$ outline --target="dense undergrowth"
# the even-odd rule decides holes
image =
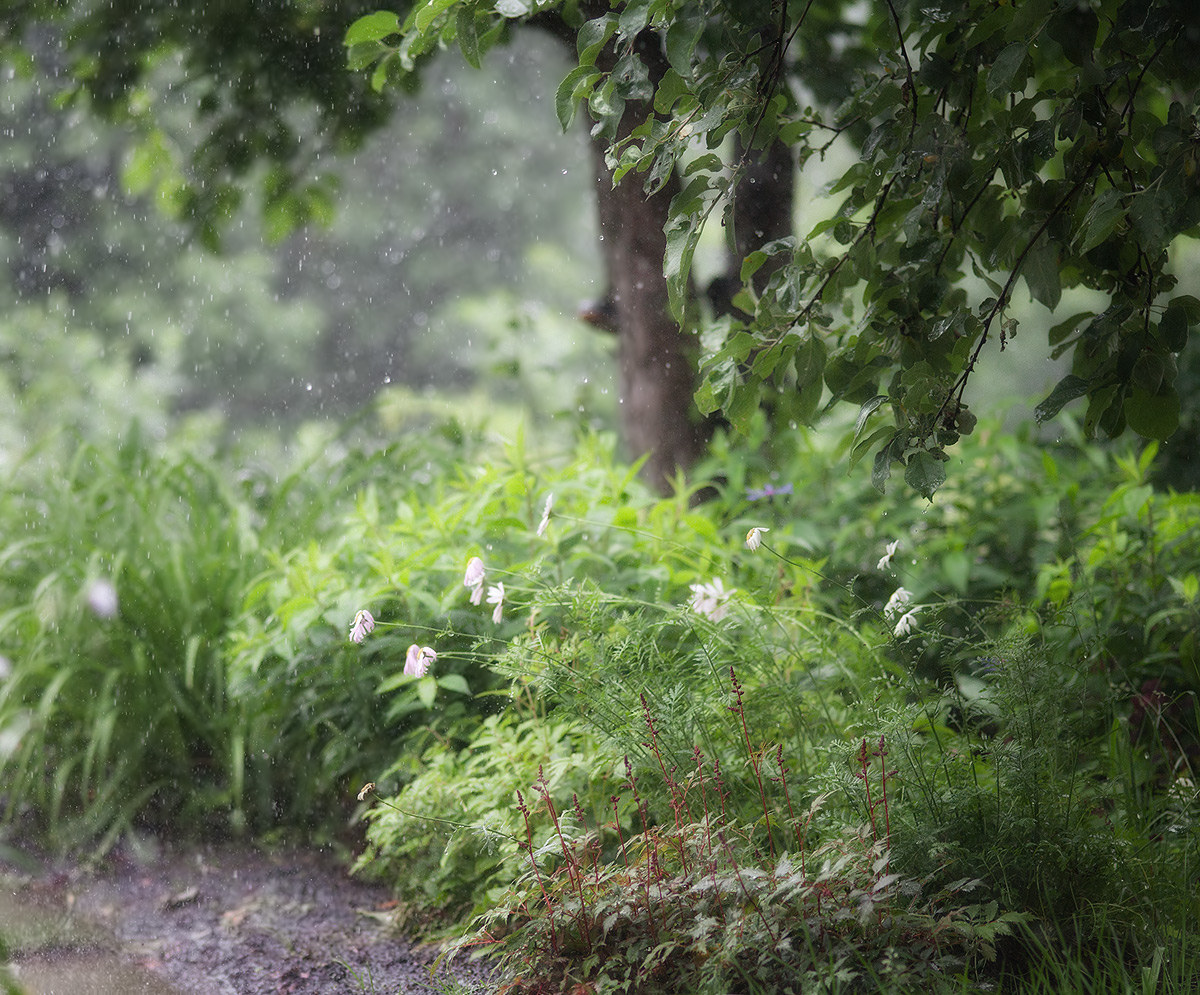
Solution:
[[[935,502],[873,491],[865,474],[843,472],[835,433],[768,439],[766,427],[736,451],[719,437],[694,482],[666,500],[648,494],[605,436],[586,435],[563,457],[531,456],[519,439],[501,447],[455,425],[365,452],[326,439],[287,471],[183,443],[82,444],[67,458],[42,454],[17,464],[0,498],[5,538],[0,586],[0,791],[9,844],[34,831],[58,847],[105,849],[132,831],[367,836],[358,868],[395,886],[407,926],[456,936],[456,954],[497,956],[511,992],[967,991],[1191,991],[1200,968],[1200,796],[1197,791],[1200,598],[1200,503],[1150,486],[1154,452],[1115,454],[1081,442],[1067,423],[1062,441],[1045,445],[992,428],[965,439]],[[376,626],[347,638],[357,612],[368,611]]]

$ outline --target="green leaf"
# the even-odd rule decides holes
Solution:
[[[919,450],[909,457],[905,473],[905,482],[925,498],[930,498],[945,481],[946,477],[944,462],[925,450]]]
[[[695,49],[705,25],[705,18],[695,10],[684,4],[672,20],[667,31],[665,46],[668,62],[673,69],[686,79],[694,75],[694,62]]]
[[[416,12],[413,22],[418,33],[425,33],[431,24],[446,10],[460,0],[427,0],[429,1]]]
[[[459,8],[456,19],[456,35],[464,58],[472,67],[477,69],[481,68],[478,34],[476,20],[476,7],[472,5],[465,5]]]
[[[400,29],[400,21],[398,15],[389,11],[379,11],[357,19],[348,29],[344,39],[345,46],[353,46],[367,42],[380,41],[390,35],[397,34]]]
[[[572,70],[559,85],[555,97],[555,106],[557,117],[564,132],[568,129],[574,117],[580,100],[587,96],[597,79],[603,74],[592,65],[581,65]]]
[[[883,425],[878,427],[865,438],[855,442],[851,449],[849,460],[849,468],[851,469],[873,448],[875,444],[888,437],[894,438],[898,432],[893,425]]]
[[[586,22],[581,26],[576,37],[576,41],[580,67],[593,65],[597,56],[617,27],[617,17],[610,13]]]
[[[1148,439],[1165,440],[1178,428],[1181,408],[1179,395],[1172,386],[1153,396],[1135,383],[1123,405],[1127,424],[1140,435]]]
[[[866,400],[861,406],[856,423],[853,438],[853,442],[857,442],[863,431],[871,414],[882,404],[888,400],[887,396],[878,394]]]
[[[417,682],[416,687],[417,695],[422,704],[428,709],[432,709],[436,699],[438,683],[436,679],[430,676],[420,678]]]
[[[1090,381],[1069,373],[1058,383],[1047,398],[1037,405],[1034,412],[1036,421],[1041,424],[1054,417],[1069,402],[1088,393],[1090,386]]]
[[[469,686],[463,675],[451,673],[437,678],[437,684],[441,687],[454,692],[469,696],[471,693]]]
[[[1062,293],[1060,269],[1057,250],[1053,242],[1042,236],[1027,256],[1022,268],[1022,275],[1034,299],[1052,310],[1057,307]]]
[[[1019,71],[1026,60],[1028,52],[1028,42],[1017,41],[1010,44],[1003,49],[996,58],[988,75],[986,89],[990,96],[1001,96],[1009,93],[1016,89],[1023,89],[1025,74],[1020,77],[1021,87],[1015,86]]]
[[[1108,238],[1125,216],[1125,212],[1121,194],[1116,189],[1108,188],[1101,193],[1090,206],[1076,236],[1079,254],[1085,254]]]

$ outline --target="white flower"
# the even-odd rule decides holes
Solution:
[[[894,635],[898,638],[906,636],[911,632],[915,625],[915,618],[920,610],[919,607],[913,609],[902,616],[894,627]]]
[[[911,599],[912,595],[908,590],[903,587],[899,587],[891,596],[883,610],[885,617],[890,618],[900,609],[904,607]]]
[[[882,571],[886,569],[890,566],[892,560],[900,545],[900,539],[887,544],[885,555],[877,562],[877,570]]]
[[[85,596],[89,608],[96,617],[103,619],[110,619],[116,617],[118,610],[118,599],[117,592],[112,582],[105,578],[93,579],[88,586]]]
[[[548,526],[553,506],[554,498],[553,493],[549,493],[546,499],[541,520],[536,533],[539,538],[543,537]]]
[[[362,643],[367,635],[375,628],[375,621],[371,613],[366,610],[361,610],[356,613],[349,636],[351,642]]]
[[[476,556],[469,560],[464,576],[463,585],[471,589],[470,603],[477,606],[482,602],[485,571],[484,565],[480,557]]]
[[[464,576],[463,585],[470,588],[476,587],[483,583],[485,575],[485,568],[481,559],[477,556],[473,556],[468,562]]]
[[[489,587],[487,593],[487,603],[495,605],[492,617],[493,623],[499,625],[502,620],[503,607],[505,594],[504,584],[501,582],[497,584]]]
[[[409,676],[418,677],[424,677],[430,664],[436,660],[438,655],[431,647],[422,647],[416,644],[411,644],[407,652],[404,673]]]
[[[762,535],[771,529],[763,527],[754,527],[749,530],[746,536],[745,543],[746,547],[751,551],[755,551],[762,545]]]
[[[717,578],[706,584],[693,584],[689,586],[693,594],[689,603],[693,610],[715,622],[721,620],[728,613],[729,607],[727,603],[730,596],[735,593],[736,589],[725,590],[721,580]]]
[[[362,787],[357,796],[359,802],[364,801],[367,795],[375,790],[375,782],[368,782]]]

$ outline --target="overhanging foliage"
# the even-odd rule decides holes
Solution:
[[[750,3],[642,0],[620,3],[430,0],[400,15],[381,11],[358,20],[346,35],[351,66],[372,69],[375,88],[410,81],[423,55],[455,42],[473,65],[512,21],[561,21],[575,36],[579,61],[558,89],[557,110],[564,127],[585,101],[597,134],[609,137],[614,174],[654,192],[677,169],[685,182],[672,202],[664,263],[676,316],[684,321],[693,254],[707,222],[733,223],[736,181],[748,160],[776,141],[786,144],[800,164],[849,143],[858,159],[833,186],[837,207],[804,237],[776,239],[744,258],[735,314],[701,320],[702,368],[697,403],[743,428],[769,390],[781,419],[809,423],[838,401],[861,406],[850,463],[872,454],[877,487],[900,465],[908,484],[927,497],[945,480],[946,449],[976,425],[963,391],[989,341],[1004,349],[1017,330],[1009,307],[1021,281],[1035,300],[1054,310],[1068,287],[1102,291],[1106,306],[1069,315],[1048,330],[1049,355],[1070,355],[1073,368],[1036,410],[1041,421],[1082,397],[1088,433],[1118,436],[1128,427],[1147,438],[1166,439],[1180,421],[1176,358],[1200,318],[1200,299],[1180,293],[1168,265],[1171,244],[1200,223],[1200,132],[1196,123],[1200,10],[1188,0],[964,0]],[[618,142],[618,125],[628,104],[653,98],[654,113]],[[648,38],[662,45],[670,68],[656,73],[641,56]],[[732,135],[747,152],[738,162],[721,153]],[[765,282],[750,279],[763,267],[775,267]],[[616,59],[597,61],[609,45]]]

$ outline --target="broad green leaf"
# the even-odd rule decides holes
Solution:
[[[580,100],[587,96],[595,82],[603,74],[592,65],[581,65],[572,70],[559,85],[555,97],[555,106],[557,117],[564,132],[568,129],[574,117]]]
[[[431,24],[446,10],[460,0],[429,0],[423,6],[416,11],[413,22],[418,33],[425,33]]]
[[[1088,393],[1090,386],[1090,381],[1069,373],[1058,383],[1047,398],[1037,405],[1034,412],[1036,421],[1042,423],[1054,417],[1069,402]]]
[[[398,15],[389,11],[379,11],[362,17],[357,20],[348,28],[344,40],[345,46],[352,46],[368,42],[380,41],[390,35],[397,34],[400,29],[400,23]]]
[[[479,48],[479,41],[476,20],[476,8],[474,4],[461,6],[456,17],[456,33],[458,42],[464,58],[472,67],[477,69],[481,68]]]
[[[1124,411],[1128,425],[1141,436],[1162,441],[1171,436],[1178,427],[1181,408],[1179,395],[1172,386],[1153,396],[1135,384],[1125,402]]]
[[[1057,248],[1053,242],[1042,236],[1027,256],[1022,268],[1022,274],[1033,298],[1052,310],[1057,307],[1062,294],[1060,267]]]
[[[861,435],[871,414],[882,404],[888,400],[887,395],[875,395],[866,401],[861,405],[859,414],[856,423],[853,438],[855,443]]]
[[[1090,206],[1076,236],[1079,253],[1085,254],[1108,238],[1125,216],[1125,212],[1121,194],[1116,189],[1108,188],[1101,193]]]
[[[451,673],[436,678],[436,681],[439,686],[454,692],[469,696],[471,693],[469,685],[463,676],[459,674]]]
[[[1028,55],[1028,42],[1018,41],[1010,44],[1003,49],[996,58],[987,76],[986,89],[989,95],[1000,96],[1011,92],[1015,89],[1023,89],[1025,75],[1020,76],[1021,87],[1016,86],[1018,75]]]
[[[945,463],[926,450],[919,450],[911,455],[908,460],[905,473],[905,482],[924,497],[930,498],[946,480]]]

